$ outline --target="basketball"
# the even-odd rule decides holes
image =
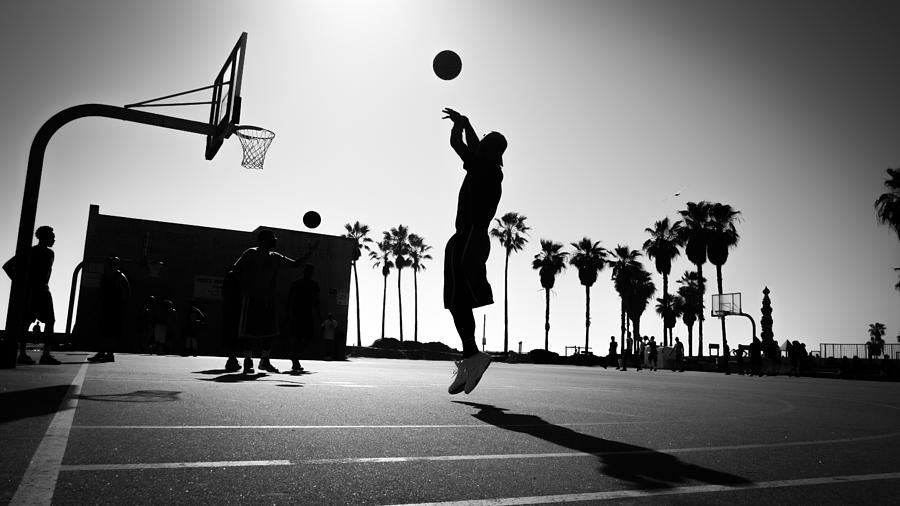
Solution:
[[[438,77],[443,80],[451,80],[455,78],[460,74],[462,65],[460,57],[454,52],[450,50],[445,50],[438,53],[433,60],[433,70]]]
[[[315,211],[307,211],[303,216],[302,220],[305,226],[309,228],[314,228],[318,227],[321,222],[321,216]]]

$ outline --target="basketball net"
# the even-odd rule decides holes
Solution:
[[[266,153],[275,135],[272,131],[258,127],[248,126],[240,126],[235,129],[235,134],[239,137],[243,150],[243,157],[241,165],[248,169],[262,170]]]

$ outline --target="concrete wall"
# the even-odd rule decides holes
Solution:
[[[85,243],[84,262],[73,333],[76,344],[89,348],[96,346],[99,285],[107,257],[118,256],[122,261],[122,270],[130,281],[131,293],[126,312],[126,328],[117,348],[123,352],[147,352],[147,339],[144,312],[145,303],[151,295],[159,302],[167,298],[176,304],[180,319],[185,317],[191,300],[207,315],[208,325],[200,341],[200,353],[221,355],[226,352],[222,340],[222,308],[221,285],[224,274],[247,248],[255,246],[257,231],[263,228],[273,229],[278,237],[278,251],[292,258],[306,252],[311,241],[319,239],[319,248],[307,262],[317,266],[314,278],[320,285],[320,303],[323,315],[332,312],[339,323],[338,345],[345,345],[350,287],[350,268],[354,244],[352,240],[334,236],[266,227],[251,231],[238,231],[104,215],[100,214],[98,205],[91,205]],[[281,307],[286,309],[288,291],[291,283],[302,276],[302,268],[283,270],[276,285]],[[276,356],[285,356],[288,349],[287,324],[282,310],[282,334],[273,347]],[[319,357],[322,350],[319,336],[304,354],[309,357]],[[169,351],[176,353],[182,351],[183,337],[177,333]]]

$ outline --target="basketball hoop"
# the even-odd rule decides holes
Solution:
[[[263,128],[251,126],[237,126],[234,132],[239,138],[243,149],[243,157],[241,165],[248,169],[262,170],[266,153],[275,135],[272,131]]]

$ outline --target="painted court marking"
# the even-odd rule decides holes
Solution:
[[[122,464],[91,464],[61,465],[58,470],[71,472],[86,471],[116,471],[162,469],[238,467],[266,466],[317,465],[427,462],[529,459],[602,457],[608,455],[629,455],[658,453],[675,454],[714,451],[728,451],[752,449],[849,443],[898,436],[900,432],[890,434],[828,440],[751,444],[724,446],[713,446],[656,450],[650,449],[629,451],[589,453],[585,452],[534,453],[520,454],[488,454],[388,457],[338,458],[324,459],[289,460],[218,461],[202,462],[140,463]]]
[[[26,505],[37,505],[50,504],[52,500],[61,465],[65,452],[71,427],[74,417],[78,399],[87,370],[88,363],[84,363],[81,367],[73,380],[65,397],[58,408],[21,481],[10,503],[11,506]]]
[[[730,486],[726,485],[705,485],[678,487],[668,489],[646,490],[623,490],[573,494],[521,497],[425,503],[410,503],[401,506],[501,506],[558,503],[611,500],[625,498],[639,498],[659,496],[722,492],[730,492],[789,487],[824,485],[868,481],[900,479],[900,472],[889,473],[841,476],[787,480],[766,481],[745,485]]]

